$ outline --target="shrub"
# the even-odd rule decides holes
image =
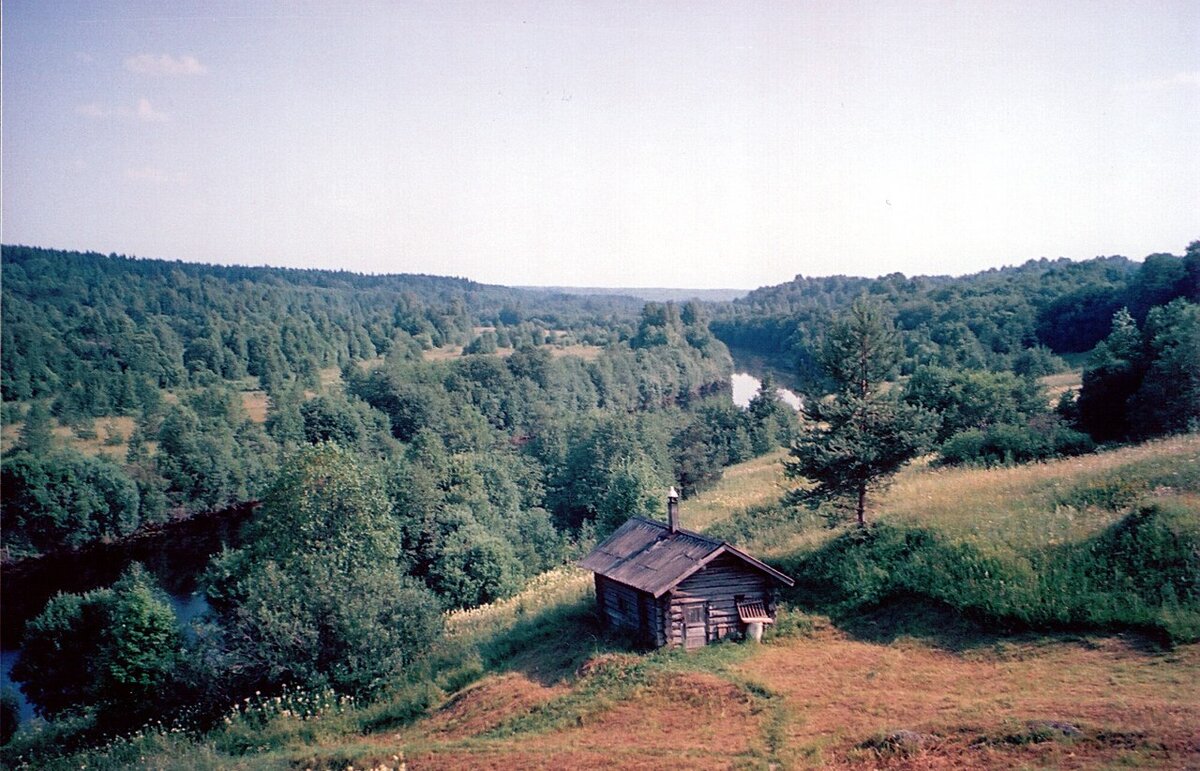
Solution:
[[[422,655],[439,633],[441,621],[436,600],[427,587],[400,571],[401,545],[383,480],[377,471],[334,443],[305,448],[281,472],[256,518],[247,525],[247,546],[214,560],[208,575],[208,597],[216,616],[219,632],[206,640],[211,677],[244,692],[259,689],[275,691],[288,682],[311,689],[330,687],[343,694],[369,695],[393,680]]]
[[[0,745],[7,745],[17,730],[19,719],[19,703],[17,695],[10,689],[6,688],[0,692]]]
[[[22,655],[12,673],[40,714],[51,718],[94,711],[109,722],[129,724],[148,715],[160,692],[173,680],[182,642],[174,612],[165,596],[141,566],[135,563],[112,588],[95,590],[82,594],[59,594],[26,626]]]
[[[945,465],[971,464],[988,466],[1005,465],[1086,453],[1095,449],[1094,443],[1087,435],[1072,429],[1055,420],[1043,420],[1028,425],[998,424],[982,429],[970,429],[956,433],[943,444],[939,451],[939,462]]]

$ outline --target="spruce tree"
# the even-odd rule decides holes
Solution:
[[[896,390],[889,391],[884,385],[900,355],[897,335],[877,304],[861,299],[855,302],[846,316],[834,323],[826,335],[821,358],[824,369],[836,386],[834,393],[823,399],[805,399],[804,413],[811,425],[794,440],[785,469],[789,478],[807,480],[789,496],[793,502],[815,505],[824,502],[853,506],[859,526],[865,526],[868,493],[879,488],[907,462],[927,450],[932,444],[939,420],[935,414],[899,400]]]
[[[49,412],[41,402],[34,402],[30,407],[23,422],[19,436],[18,447],[36,455],[40,455],[49,451],[53,445],[52,420]]]

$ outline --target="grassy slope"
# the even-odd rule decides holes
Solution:
[[[763,646],[726,644],[690,654],[670,651],[636,654],[598,628],[591,613],[591,575],[567,567],[553,572],[512,600],[448,617],[449,639],[435,653],[442,671],[432,713],[412,723],[404,721],[413,696],[402,693],[390,702],[329,716],[321,726],[277,717],[246,735],[268,751],[233,755],[238,725],[195,744],[164,734],[89,759],[90,766],[123,765],[172,768],[377,767],[437,768],[886,767],[1200,767],[1200,645],[1161,646],[1136,633],[1003,633],[981,627],[933,603],[894,600],[837,620],[787,610]],[[1192,528],[1200,526],[1200,436],[1192,435],[1080,459],[996,471],[907,469],[879,505],[880,521],[935,530],[955,542],[987,545],[998,553],[1017,553],[1093,538],[1134,506],[1155,499],[1190,507]],[[732,469],[720,487],[684,504],[685,525],[746,534],[739,542],[768,557],[795,559],[840,537],[816,518],[787,518],[758,510],[782,484],[777,456]]]
[[[1200,763],[1200,701],[1200,645],[1163,649],[1137,634],[995,634],[934,605],[893,602],[836,627],[823,618],[793,615],[764,647],[724,646],[695,656],[662,651],[640,656],[600,653],[600,665],[621,672],[598,685],[589,665],[558,680],[526,676],[529,663],[560,648],[553,641],[521,650],[525,666],[486,678],[442,712],[392,737],[414,767],[660,767],[665,756],[708,767],[826,766],[1005,767],[1183,766]],[[993,471],[909,469],[879,504],[881,520],[938,529],[952,538],[1011,552],[1093,538],[1135,505],[1155,500],[1196,501],[1200,486],[1200,436],[1188,436],[1073,460]],[[724,485],[688,503],[683,516],[691,527],[720,525],[721,513],[763,504],[754,492],[780,486],[777,457],[732,469]],[[795,521],[790,528],[809,531],[806,539],[778,539],[769,523],[760,537],[763,554],[779,556],[814,547],[837,533]],[[588,597],[585,577],[576,579],[572,601]]]
[[[459,693],[431,717],[391,733],[365,737],[360,758],[383,761],[403,755],[411,768],[658,768],[669,758],[675,765],[714,767],[896,766],[901,767],[1090,767],[1113,764],[1166,768],[1200,763],[1200,701],[1200,645],[1163,649],[1137,634],[995,634],[931,604],[890,603],[835,627],[826,619],[792,612],[763,647],[725,645],[690,656],[667,650],[641,655],[620,652],[620,642],[605,638],[589,616],[590,577],[564,569],[513,601],[451,618],[451,629],[482,646],[484,677]],[[1094,536],[1139,501],[1193,497],[1200,488],[1200,437],[1189,436],[1076,460],[996,471],[911,469],[903,474],[881,503],[881,520],[937,528],[956,538],[1014,551]],[[782,483],[776,455],[732,469],[722,485],[684,506],[685,525],[697,528],[720,526],[723,516],[767,503]],[[807,535],[780,539],[769,521],[760,537],[763,553],[777,557],[812,548],[837,535],[818,523],[793,521],[787,527]],[[312,761],[343,757],[337,743],[312,753]]]

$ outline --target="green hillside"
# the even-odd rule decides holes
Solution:
[[[550,571],[507,600],[446,616],[447,637],[433,650],[431,681],[397,685],[388,697],[366,706],[293,694],[239,704],[222,724],[198,737],[155,728],[83,756],[47,761],[46,767],[69,767],[85,757],[89,767],[221,768],[358,767],[417,768],[652,767],[666,747],[684,762],[717,767],[863,767],[918,764],[987,767],[1082,765],[1186,766],[1199,760],[1192,731],[1200,712],[1194,698],[1200,651],[1193,641],[1200,603],[1194,583],[1200,531],[1200,437],[1193,434],[1076,460],[992,470],[939,470],[915,466],[903,473],[880,506],[879,524],[855,553],[839,547],[854,531],[831,530],[819,519],[745,497],[747,487],[770,488],[785,481],[776,462],[765,458],[731,468],[725,481],[686,504],[683,516],[708,519],[708,531],[726,535],[799,576],[820,571],[835,584],[821,592],[803,584],[786,595],[790,608],[760,646],[738,642],[693,652],[636,653],[596,625],[589,575],[571,567]],[[1091,575],[1089,602],[1108,594],[1111,609],[1170,611],[1156,618],[1071,618],[1066,626],[1052,618],[1014,623],[1022,607],[1002,603],[1080,598],[1068,581]],[[1014,578],[1028,581],[984,609],[975,600],[983,586],[960,582],[881,586],[875,577],[920,570],[913,564],[937,555],[939,575],[955,571],[954,559],[986,559],[990,568],[1009,571],[975,579],[1001,588]],[[886,546],[897,533],[909,539],[907,552]],[[1062,575],[1084,553],[1091,562]],[[1148,599],[1139,587],[1161,590]],[[705,512],[724,507],[725,519]],[[1178,574],[1169,555],[1179,554]]]

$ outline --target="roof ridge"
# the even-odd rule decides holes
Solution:
[[[690,536],[707,542],[719,546],[723,545],[733,547],[728,541],[721,540],[690,530],[683,528],[677,528],[675,532]],[[669,524],[650,519],[645,517],[636,516],[631,518],[653,525],[669,532],[670,528]]]

